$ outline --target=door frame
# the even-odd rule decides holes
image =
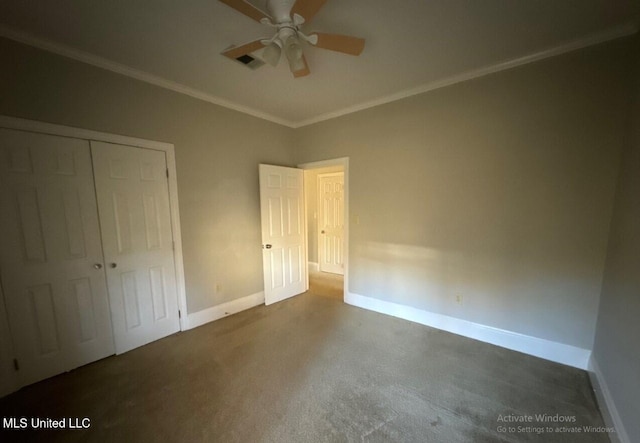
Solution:
[[[349,226],[350,222],[349,201],[350,188],[349,171],[349,157],[339,157],[341,158],[330,159],[319,161],[298,164],[297,167],[304,170],[317,169],[334,166],[342,166],[344,173],[344,236],[343,240],[344,244],[344,274],[343,279],[344,285],[343,294],[343,301],[348,297],[349,291]],[[308,230],[307,201],[305,197],[305,221],[304,225],[305,231],[306,251],[306,256],[307,264],[309,259],[308,254]],[[307,271],[307,277],[306,288],[309,289],[309,274]]]
[[[169,199],[171,214],[171,223],[174,246],[174,255],[180,326],[181,331],[189,329],[187,311],[186,293],[179,209],[175,155],[175,148],[173,144],[132,137],[113,134],[32,120],[0,115],[0,128],[10,129],[80,139],[88,141],[98,141],[161,151],[165,153],[169,175],[168,179],[169,187]],[[0,328],[7,319],[0,319]]]

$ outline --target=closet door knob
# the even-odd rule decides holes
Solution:
[[[101,269],[102,269],[103,265],[101,263],[97,263],[93,265],[94,268],[98,270]]]
[[[117,263],[112,263],[109,265],[111,266],[109,267],[113,269],[117,267]]]

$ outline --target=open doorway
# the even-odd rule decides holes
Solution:
[[[348,279],[348,159],[345,158],[299,165],[304,171],[305,205],[309,280],[309,291],[317,295],[326,296],[343,300]]]

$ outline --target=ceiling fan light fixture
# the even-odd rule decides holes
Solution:
[[[296,35],[291,35],[286,39],[284,48],[285,54],[290,63],[299,62],[302,58],[303,53],[302,51],[302,47],[298,38]]]
[[[282,49],[278,41],[274,41],[267,45],[263,52],[263,59],[269,64],[274,67],[278,65],[281,55]]]
[[[306,67],[306,65],[304,60],[301,56],[299,59],[293,60],[289,60],[290,70],[295,73],[296,72],[304,70]]]

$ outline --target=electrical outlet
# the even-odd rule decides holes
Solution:
[[[222,290],[222,285],[220,284],[216,284],[215,286],[215,290],[216,294],[220,293]]]
[[[460,304],[461,306],[463,302],[463,298],[462,294],[456,294],[456,303]]]

